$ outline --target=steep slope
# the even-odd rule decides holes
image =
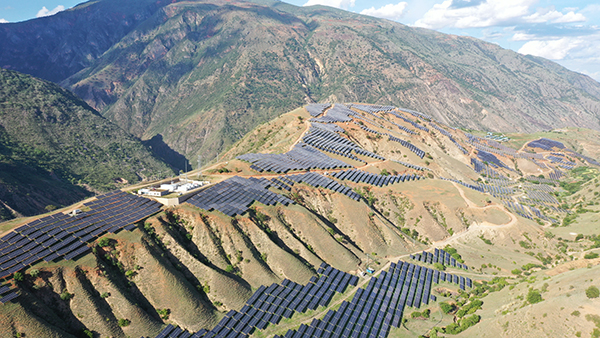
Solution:
[[[390,104],[425,112],[454,126],[501,131],[535,131],[567,126],[578,126],[600,129],[600,85],[588,77],[571,72],[546,60],[525,56],[473,38],[453,36],[324,7],[298,7],[276,2],[269,6],[249,2],[187,1],[166,6],[115,45],[93,64],[61,83],[142,140],[160,134],[168,145],[189,157],[201,153],[210,158],[259,124],[284,111],[307,102],[338,101],[355,101]]]
[[[171,2],[163,0],[131,0],[126,2],[115,0],[105,0],[101,1],[88,1],[52,16],[29,20],[24,22],[0,24],[0,67],[14,70],[55,82],[61,81],[80,70],[90,65],[107,50],[140,24],[153,15],[159,8]]]
[[[12,71],[0,70],[0,167],[0,198],[4,211],[1,219],[11,218],[12,210],[18,214],[30,216],[43,212],[49,206],[59,207],[71,204],[96,191],[110,190],[127,183],[137,182],[146,175],[156,174],[160,171],[166,173],[171,169],[155,157],[142,143],[98,114],[95,110],[69,92],[51,83]]]

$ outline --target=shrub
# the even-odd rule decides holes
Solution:
[[[587,253],[584,255],[584,259],[594,259],[599,257],[599,254],[594,252],[589,252],[591,253]]]
[[[103,292],[100,296],[101,298],[105,298],[109,297],[109,293],[107,292]]]
[[[232,273],[234,271],[234,267],[231,265],[227,265],[225,271],[229,273]]]
[[[24,279],[24,274],[20,272],[15,272],[13,276],[13,279],[18,282],[22,282]]]
[[[90,338],[93,338],[93,332],[87,329],[84,329],[83,332],[84,335]]]
[[[167,320],[169,317],[170,313],[170,309],[156,309],[157,313],[159,314],[161,318]]]
[[[444,313],[445,314],[447,314],[451,312],[455,309],[454,305],[444,302],[442,302],[439,304],[441,309]]]
[[[439,263],[434,263],[434,268],[441,271],[444,271],[446,267],[443,264]]]
[[[97,242],[100,247],[106,247],[110,246],[110,238],[105,237],[98,239],[98,242]]]
[[[136,275],[137,273],[133,270],[128,270],[125,272],[125,276],[128,278],[130,278]]]
[[[596,298],[598,298],[600,295],[600,291],[597,287],[592,285],[586,289],[586,296],[591,299]]]
[[[122,318],[118,320],[118,325],[121,327],[125,327],[130,325],[131,321],[128,319]]]
[[[528,293],[527,296],[527,301],[531,304],[539,303],[539,302],[543,301],[540,291],[535,289],[531,288]]]
[[[64,291],[64,292],[60,294],[60,298],[65,301],[67,301],[71,299],[74,295],[68,292],[69,291]]]
[[[40,271],[37,269],[32,269],[29,274],[34,278],[37,278],[39,275]]]

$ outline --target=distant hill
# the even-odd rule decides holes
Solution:
[[[104,118],[76,96],[54,84],[12,71],[0,69],[0,219],[12,218],[14,212],[23,215],[35,215],[49,208],[69,205],[97,191],[113,190],[125,183],[134,183],[147,176],[170,172],[170,168],[157,158],[137,139]]]
[[[548,60],[519,54],[473,38],[449,35],[322,6],[298,7],[276,1],[223,1],[219,0],[168,2],[133,1],[124,10],[119,2],[104,0],[84,4],[55,16],[12,25],[0,25],[0,50],[12,50],[0,56],[1,66],[25,71],[51,79],[72,90],[108,118],[145,141],[158,135],[171,148],[190,159],[201,153],[207,159],[227,148],[256,126],[292,108],[311,102],[365,102],[394,105],[425,112],[452,126],[496,131],[531,132],[570,126],[585,127],[600,130],[600,84],[586,76],[572,72]],[[39,38],[26,32],[51,30],[61,37],[52,42],[43,41],[44,55],[17,48],[18,44],[33,45]],[[108,17],[115,29],[97,29]],[[48,68],[60,69],[61,74],[46,75]],[[39,69],[32,66],[39,61],[45,65]],[[82,23],[89,18],[90,25]]]

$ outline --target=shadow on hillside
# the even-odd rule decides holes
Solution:
[[[177,171],[186,169],[186,164],[188,170],[192,168],[188,160],[184,155],[177,152],[164,142],[161,134],[158,134],[148,140],[142,141],[144,145],[148,147],[152,152],[155,156],[159,158],[172,167]]]

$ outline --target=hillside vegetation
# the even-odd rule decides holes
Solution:
[[[107,120],[73,94],[51,83],[12,71],[0,70],[0,201],[1,219],[10,219],[16,214],[28,216],[71,204],[98,191],[106,191],[137,182],[146,176],[155,175],[160,171],[164,174],[170,171],[169,167],[155,157],[140,141]]]
[[[367,102],[393,105],[425,112],[450,125],[485,130],[531,132],[569,126],[578,126],[600,130],[600,85],[589,77],[571,72],[547,60],[519,54],[473,38],[448,35],[322,6],[298,7],[276,1],[232,1],[210,0],[178,1],[128,1],[125,7],[119,1],[103,0],[81,5],[57,15],[16,24],[3,24],[0,31],[0,62],[4,67],[20,70],[58,82],[70,89],[105,116],[144,141],[159,136],[174,150],[192,160],[200,153],[207,160],[227,148],[255,127],[290,109],[311,102]],[[50,35],[35,52],[29,52],[37,40],[31,30]]]

